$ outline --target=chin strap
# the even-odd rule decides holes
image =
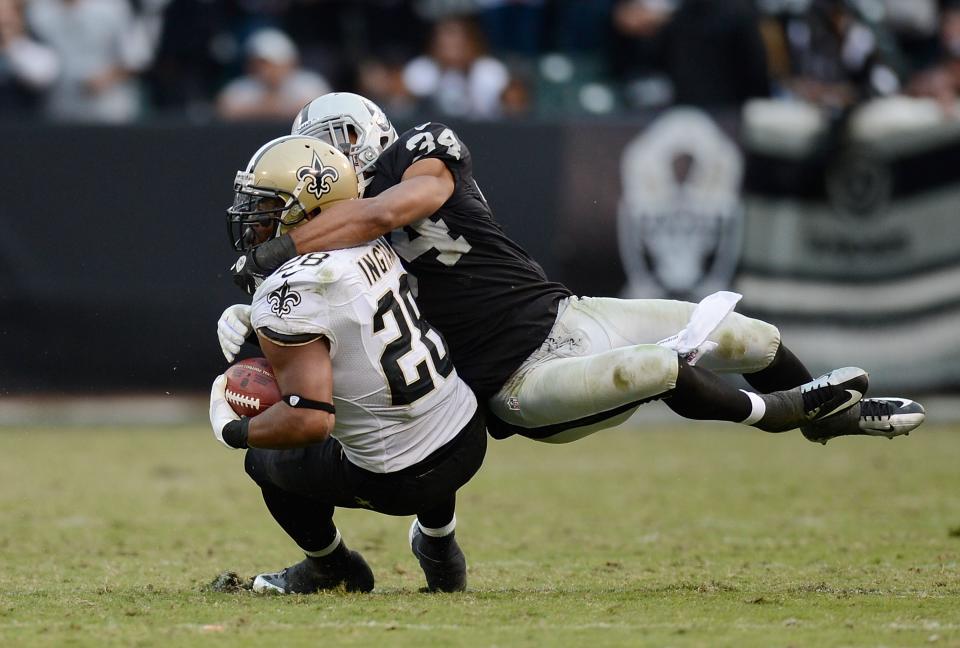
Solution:
[[[358,183],[359,189],[358,194],[358,198],[363,198],[367,187],[372,183],[374,177],[374,173],[360,172],[358,175]]]

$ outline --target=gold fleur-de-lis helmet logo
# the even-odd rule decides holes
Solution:
[[[334,183],[339,180],[340,174],[336,168],[324,165],[317,152],[313,149],[311,165],[299,167],[296,173],[296,177],[303,185],[303,191],[307,191],[318,200],[331,191]]]

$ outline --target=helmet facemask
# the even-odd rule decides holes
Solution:
[[[248,251],[270,239],[282,235],[300,223],[307,215],[295,196],[287,192],[253,186],[254,174],[240,171],[237,175],[234,186],[235,194],[233,205],[227,210],[229,235],[235,250],[242,252]]]
[[[332,146],[313,137],[290,135],[273,140],[262,146],[253,156],[245,169],[237,172],[234,181],[234,202],[226,212],[230,242],[237,251],[247,252],[273,238],[279,237],[321,213],[323,209],[338,202],[357,198],[359,192],[357,176],[352,162],[343,153]]]

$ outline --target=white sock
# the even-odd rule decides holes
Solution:
[[[741,391],[747,395],[751,402],[752,409],[750,415],[740,423],[746,425],[753,425],[760,421],[766,412],[766,406],[765,402],[758,394],[741,389]]]
[[[342,541],[341,535],[338,528],[334,540],[326,547],[317,551],[310,551],[304,550],[304,552],[307,556],[317,558],[329,555],[334,551],[335,551]]]
[[[427,528],[417,521],[422,533],[427,536],[437,538],[443,537],[448,535],[454,531],[456,526],[456,518],[455,513],[450,523],[440,528]]]

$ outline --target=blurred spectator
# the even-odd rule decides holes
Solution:
[[[479,9],[478,15],[489,43],[493,50],[499,54],[517,54],[529,57],[535,56],[541,51],[543,30],[545,21],[544,0],[476,0],[476,4]]]
[[[404,81],[405,59],[398,53],[388,53],[379,58],[367,58],[359,64],[357,72],[357,91],[375,102],[394,120],[402,119],[412,114],[417,106],[417,100],[407,88]]]
[[[249,24],[253,25],[255,29],[262,28],[266,25],[273,25],[279,22],[282,18],[291,8],[294,0],[234,0],[241,14],[245,15]]]
[[[46,109],[47,115],[56,120],[122,123],[135,119],[140,113],[140,97],[135,75],[149,64],[152,54],[149,41],[134,17],[126,0],[34,0],[28,4],[28,22],[35,34],[57,52],[61,65],[61,73],[47,96]]]
[[[626,39],[634,54],[632,77],[656,79],[664,75],[670,82],[670,92],[648,83],[647,95],[662,102],[671,97],[676,103],[703,107],[734,106],[742,104],[749,98],[769,95],[769,86],[764,45],[760,35],[758,18],[752,5],[745,0],[727,0],[721,3],[710,0],[623,0],[614,8],[614,25]]]
[[[610,43],[612,26],[611,13],[615,4],[614,0],[565,0],[561,2],[550,3],[547,20],[547,33],[544,39],[548,48],[558,51],[583,54],[592,53],[606,57]]]
[[[676,103],[706,107],[742,105],[749,98],[769,96],[770,90],[764,45],[760,34],[758,17],[754,8],[748,0],[726,0],[721,3],[710,0],[683,0],[666,29],[666,67],[674,86]]]
[[[418,16],[408,0],[296,0],[284,20],[285,29],[298,45],[302,60],[306,66],[321,73],[338,88],[349,88],[359,72],[358,63],[373,60],[389,62],[391,69],[395,61],[406,62],[422,51],[429,25]]]
[[[417,13],[425,19],[432,22],[445,18],[465,15],[473,13],[477,10],[477,0],[411,0]]]
[[[502,116],[510,118],[523,117],[528,116],[532,111],[534,106],[534,102],[530,88],[530,85],[519,76],[515,75],[511,78],[501,94],[501,108]]]
[[[616,62],[611,15],[614,0],[567,0],[548,3],[547,22],[545,37],[546,52],[537,62],[538,72],[535,76],[537,112],[545,117],[584,114],[602,115],[612,113],[618,106],[618,88],[612,84],[611,74],[616,70],[610,62]],[[524,70],[516,63],[510,69],[515,74]]]
[[[246,44],[247,64],[247,74],[229,83],[220,93],[217,100],[217,113],[227,120],[291,120],[303,106],[317,96],[330,92],[330,86],[322,76],[299,67],[297,47],[287,35],[277,29],[262,29],[251,35]]]
[[[475,23],[466,17],[443,18],[434,25],[428,53],[416,58],[407,65],[404,71],[404,82],[410,92],[444,114],[456,117],[492,118],[501,113],[501,95],[511,79],[508,70],[502,62],[487,55],[484,41]]]
[[[671,102],[674,92],[673,86],[668,76],[663,58],[663,28],[668,23],[676,9],[677,0],[619,0],[611,14],[616,38],[612,58],[612,70],[625,84],[625,93],[629,104],[639,107],[661,106]]]
[[[855,4],[839,0],[812,0],[808,9],[802,13],[784,16],[782,23],[782,40],[787,62],[786,77],[782,76],[777,80],[787,94],[828,108],[843,109],[870,97],[891,95],[899,92],[902,63],[898,59],[895,44],[885,27],[860,11]]]
[[[224,3],[198,0],[172,0],[166,8],[155,63],[148,75],[153,106],[161,111],[186,109],[191,115],[201,117],[212,112],[213,89],[219,86],[223,79],[223,69],[227,63],[237,57],[235,41],[228,31],[232,17]]]
[[[43,102],[50,118],[124,123],[143,113],[144,106],[204,119],[215,111],[230,119],[288,119],[303,102],[334,85],[368,94],[394,115],[407,116],[422,108],[465,119],[537,114],[548,116],[612,113],[624,104],[637,107],[660,107],[676,102],[704,107],[733,106],[769,93],[771,77],[779,94],[842,110],[865,99],[900,92],[935,98],[952,111],[960,85],[960,0],[361,0],[0,0],[0,92],[5,113]],[[139,83],[145,70],[151,104],[141,101]],[[240,76],[227,86],[218,97],[216,90],[225,80]],[[768,16],[759,28],[756,6]]]
[[[59,74],[60,64],[55,52],[50,48],[36,41],[27,33],[23,17],[23,8],[21,0],[0,0],[0,115],[7,117],[28,115],[38,102],[41,92],[50,86]]]
[[[884,22],[893,32],[904,55],[915,70],[928,66],[938,54],[939,0],[884,0],[885,12]]]
[[[620,0],[615,7],[612,16],[614,24],[621,33],[639,38],[650,38],[656,35],[669,20],[676,10],[680,0]]]
[[[931,97],[937,100],[945,114],[955,118],[960,116],[957,103],[960,92],[960,0],[949,0],[944,7],[940,19],[939,45],[941,57],[936,63],[917,73],[910,81],[907,90],[911,95]]]

